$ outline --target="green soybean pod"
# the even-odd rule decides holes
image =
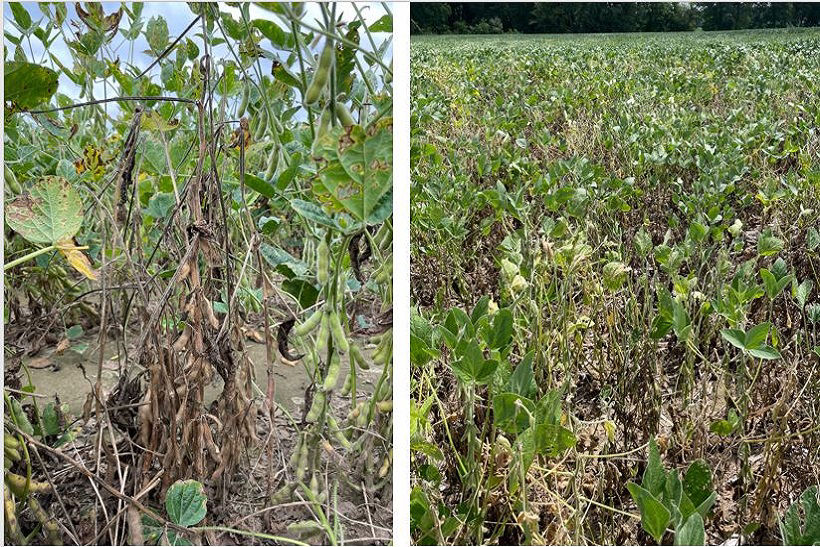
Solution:
[[[328,39],[320,56],[319,62],[312,80],[305,93],[304,100],[305,104],[313,104],[318,101],[324,88],[328,81],[335,51],[332,42]]]
[[[349,395],[352,389],[353,371],[346,376],[341,392],[341,396],[345,396]]]
[[[334,436],[340,444],[345,450],[349,450],[352,446],[350,442],[344,434],[339,427],[336,418],[332,414],[328,414],[328,421],[331,430]]]
[[[341,368],[340,360],[338,354],[335,352],[331,359],[323,385],[323,390],[326,392],[332,391],[336,385]]]
[[[237,118],[241,118],[245,113],[248,104],[249,96],[249,86],[247,82],[244,83],[241,100],[239,106],[237,110]]]
[[[392,275],[393,267],[393,263],[392,254],[386,258],[384,263],[374,277],[374,281],[381,284],[390,281]]]
[[[325,310],[323,310],[319,331],[317,337],[316,347],[317,353],[322,354],[327,350],[328,343],[328,339],[330,335],[329,312]]]
[[[350,344],[350,358],[358,365],[360,369],[365,370],[369,370],[370,366],[357,344],[354,342]]]
[[[302,481],[304,477],[307,468],[308,460],[308,447],[307,442],[303,442],[299,449],[299,453],[296,470],[296,477],[298,481]]]
[[[325,404],[326,398],[325,392],[320,390],[316,390],[313,399],[312,404],[308,413],[305,419],[309,422],[316,422],[318,419],[322,411]]]
[[[267,118],[268,120],[267,111],[264,106],[260,109],[259,118],[259,122],[256,130],[253,136],[255,141],[260,141],[264,137],[267,127]]]
[[[339,101],[335,101],[335,109],[336,115],[338,119],[342,126],[347,127],[355,125],[355,121],[350,111],[345,104]]]
[[[344,354],[349,351],[349,343],[345,334],[343,327],[341,323],[340,316],[337,312],[333,311],[330,315],[329,322],[330,320],[330,328],[333,338],[335,344],[340,353]]]
[[[273,176],[278,165],[279,157],[279,145],[275,144],[272,148],[268,158],[268,164],[267,169],[265,173],[265,180],[270,180]]]
[[[323,310],[322,308],[318,308],[304,321],[292,329],[292,334],[298,337],[304,336],[315,329],[319,324],[321,322]]]
[[[317,279],[322,286],[327,283],[329,277],[330,257],[330,250],[325,238],[323,238],[317,248]]]
[[[297,442],[289,459],[289,465],[294,468],[297,465],[301,450],[303,442],[302,435],[299,435],[297,441]]]
[[[285,131],[277,115],[274,113],[271,117],[271,123],[274,131],[277,136],[281,135]]]

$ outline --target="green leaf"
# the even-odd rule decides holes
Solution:
[[[370,32],[392,32],[393,26],[393,20],[391,15],[384,15],[378,20],[369,27]]]
[[[690,464],[683,479],[683,491],[689,499],[696,507],[702,504],[709,496],[713,492],[711,471],[706,463],[702,460],[696,460]]]
[[[733,433],[737,428],[739,424],[739,418],[734,409],[729,409],[726,419],[713,422],[710,426],[710,431],[722,436],[727,436]]]
[[[745,349],[749,349],[750,350],[762,346],[766,340],[772,324],[768,322],[764,322],[757,325],[745,333],[744,344]]]
[[[654,438],[649,441],[649,455],[647,465],[642,480],[642,487],[646,489],[654,496],[659,496],[663,490],[666,479],[666,473],[661,462],[658,447]]]
[[[314,305],[318,298],[319,292],[313,284],[303,279],[287,279],[282,282],[281,286],[284,292],[290,294],[296,298],[302,308],[308,308]]]
[[[498,311],[493,319],[492,328],[492,335],[490,345],[491,349],[501,349],[507,346],[512,339],[513,329],[513,319],[512,314],[509,309],[505,308]]]
[[[46,67],[26,62],[15,61],[5,63],[4,84],[4,95],[5,101],[9,101],[14,109],[29,110],[43,103],[47,103],[58,89],[58,73]]]
[[[143,210],[146,215],[156,219],[166,218],[168,214],[175,205],[176,203],[174,195],[172,193],[156,192],[149,200],[148,206]]]
[[[453,363],[453,371],[460,380],[465,383],[485,384],[490,380],[498,365],[497,361],[491,360],[485,360],[482,353],[475,340],[469,340],[461,350],[462,357]]]
[[[310,221],[334,229],[339,229],[338,224],[329,216],[317,204],[299,199],[292,199],[290,202],[291,207],[300,215]]]
[[[750,354],[755,357],[766,360],[774,360],[782,358],[782,357],[778,350],[768,345],[765,345],[760,347],[751,349],[749,351]]]
[[[47,404],[43,410],[42,421],[43,423],[44,435],[49,436],[55,436],[60,434],[62,430],[59,420],[55,404],[51,403]]]
[[[641,516],[641,523],[643,528],[654,538],[656,542],[660,543],[666,528],[670,521],[671,515],[670,511],[647,490],[632,482],[628,482],[627,487],[633,499],[638,506]]]
[[[510,391],[530,399],[535,393],[537,389],[535,382],[532,366],[534,355],[534,350],[530,350],[522,359],[511,376],[508,383]]]
[[[440,449],[435,445],[425,441],[415,440],[411,440],[410,445],[411,450],[414,451],[419,452],[434,460],[441,460],[445,457]]]
[[[247,186],[264,196],[270,198],[274,198],[277,193],[274,187],[269,183],[263,179],[249,173],[245,173],[245,182]]]
[[[796,287],[795,297],[798,303],[801,310],[804,308],[809,296],[813,289],[814,283],[811,279],[807,278],[801,283]]]
[[[168,43],[169,37],[168,27],[165,19],[160,16],[154,16],[149,21],[146,27],[145,34],[149,46],[155,54],[161,53],[166,47]]]
[[[309,268],[304,262],[298,259],[280,247],[271,245],[263,242],[260,246],[260,252],[262,256],[269,265],[287,277],[301,276],[307,272]]]
[[[412,333],[410,334],[410,356],[411,362],[414,366],[421,367],[427,364],[431,360],[438,356],[438,351],[431,349],[424,340]]]
[[[290,34],[286,32],[273,21],[258,19],[251,21],[251,25],[259,29],[264,37],[271,41],[273,45],[280,49],[286,49],[291,47]]]
[[[32,24],[32,20],[30,15],[20,2],[9,2],[9,6],[12,12],[15,21],[22,29],[27,30],[31,28]]]
[[[680,528],[676,529],[675,536],[675,546],[701,546],[705,545],[705,536],[704,521],[700,514],[694,513],[688,517],[688,518]]]
[[[521,396],[515,393],[502,393],[493,397],[493,408],[495,424],[498,428],[508,433],[517,434],[528,428],[531,424],[531,417],[535,411],[535,405],[532,401]]]
[[[365,131],[361,126],[355,125],[348,128],[339,127],[318,137],[316,153],[329,164],[318,173],[321,183],[314,184],[313,191],[322,199],[327,199],[346,210],[357,220],[368,223],[374,223],[371,216],[383,197],[392,187],[392,153],[393,143],[391,119],[387,118]]]
[[[202,484],[194,480],[177,481],[170,486],[167,492],[165,501],[166,511],[171,521],[181,526],[187,527],[196,525],[205,517],[207,510],[207,499]]]
[[[760,256],[769,256],[777,253],[784,248],[784,242],[780,239],[768,233],[764,232],[760,236],[758,240],[758,252]]]
[[[536,452],[549,457],[557,457],[576,444],[576,437],[574,433],[565,427],[556,424],[544,423],[539,423],[532,428]]]
[[[736,329],[721,329],[721,336],[726,340],[736,347],[743,350],[745,349],[745,334],[743,331]]]
[[[80,229],[83,219],[82,202],[77,192],[64,178],[53,176],[41,178],[30,190],[30,194],[22,194],[6,205],[6,220],[10,227],[32,243],[44,243],[51,244],[74,236]]]

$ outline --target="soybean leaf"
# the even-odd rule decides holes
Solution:
[[[492,335],[490,345],[491,349],[501,349],[507,346],[512,338],[513,330],[513,319],[512,314],[509,309],[504,308],[498,311],[493,319],[492,328]]]
[[[276,190],[272,185],[263,179],[249,173],[245,173],[245,182],[247,186],[264,196],[270,198],[276,197]]]
[[[680,546],[700,546],[705,545],[705,532],[703,519],[697,512],[688,517],[681,527],[675,530],[675,545]]]
[[[54,176],[48,176],[39,180],[31,189],[29,194],[22,194],[6,205],[6,220],[10,227],[32,243],[46,243],[51,244],[61,240],[72,238],[80,229],[83,219],[82,202],[78,194],[65,178]]]
[[[557,424],[541,423],[532,428],[534,439],[536,452],[551,457],[555,457],[559,456],[568,449],[574,446],[576,442],[576,438],[573,432],[566,428]]]
[[[327,200],[351,214],[357,220],[370,224],[380,222],[379,218],[372,218],[373,213],[378,207],[382,198],[392,187],[392,151],[393,143],[391,119],[384,119],[366,130],[356,124],[347,128],[339,127],[319,137],[316,153],[328,163],[318,174],[321,182],[314,184],[313,190],[320,199]]]
[[[26,62],[14,61],[5,63],[4,70],[4,100],[10,102],[13,109],[28,110],[49,101],[57,90],[59,73],[49,68]]]
[[[778,350],[769,345],[765,345],[761,347],[750,349],[748,353],[755,357],[766,360],[774,360],[779,359],[782,357]]]
[[[690,464],[683,478],[683,489],[688,498],[696,507],[701,505],[709,496],[713,492],[711,471],[706,463],[702,460],[696,460]]]
[[[334,229],[338,229],[339,227],[335,220],[325,213],[322,208],[314,203],[299,199],[292,199],[290,202],[291,207],[298,213],[309,221]]]
[[[160,16],[154,16],[149,21],[146,27],[145,34],[148,45],[155,54],[161,53],[167,47],[169,36],[168,27],[165,19]]]
[[[752,349],[757,348],[764,344],[768,336],[771,325],[769,322],[764,322],[755,326],[745,333],[744,345],[745,349]]]
[[[666,473],[662,465],[657,444],[654,438],[649,441],[649,457],[642,481],[642,487],[646,489],[653,495],[658,496],[662,492],[666,478]]]
[[[534,354],[534,349],[525,355],[519,363],[510,378],[508,383],[510,391],[530,399],[534,394],[537,388],[534,377],[532,365]]]
[[[508,433],[517,434],[528,428],[531,424],[531,418],[535,411],[535,405],[532,401],[521,396],[515,393],[502,393],[493,397],[493,410],[496,427]]]
[[[167,492],[165,501],[166,511],[170,519],[178,525],[187,527],[196,525],[205,517],[207,510],[207,499],[202,484],[194,480],[177,481],[170,486]]]
[[[671,518],[671,512],[646,489],[632,482],[628,482],[627,487],[634,500],[638,506],[641,516],[641,525],[659,544],[664,534],[666,527],[669,523]]]
[[[736,329],[722,329],[721,332],[722,337],[736,347],[742,350],[745,349],[745,334],[743,331]]]

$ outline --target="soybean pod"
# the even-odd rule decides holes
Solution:
[[[342,126],[347,127],[355,125],[354,119],[350,111],[344,103],[338,100],[335,104],[335,112],[337,117],[339,121]]]
[[[358,366],[363,370],[369,370],[370,366],[357,344],[354,342],[350,344],[350,357],[351,361],[355,361]]]
[[[237,110],[237,118],[241,118],[245,113],[248,104],[249,96],[249,86],[247,82],[244,83],[243,89],[240,103]]]
[[[340,314],[334,311],[330,315],[329,319],[330,323],[330,327],[334,342],[339,352],[343,354],[348,352],[349,348],[349,343],[345,334],[340,318]]]
[[[326,238],[323,238],[317,248],[317,279],[322,286],[327,283],[329,277],[330,259],[330,250]]]
[[[295,336],[300,337],[312,332],[320,323],[322,318],[323,310],[322,308],[318,308],[304,321],[292,329],[291,333]]]
[[[312,80],[306,91],[304,98],[304,102],[309,105],[317,102],[321,96],[321,94],[328,82],[335,51],[332,41],[328,39],[320,56],[318,64]]]
[[[316,422],[324,408],[326,400],[326,396],[325,392],[320,390],[316,390],[313,399],[312,404],[308,413],[305,418],[307,422]]]
[[[256,130],[253,136],[254,141],[258,141],[262,140],[265,134],[267,127],[267,111],[263,104],[259,111],[258,124]]]
[[[336,385],[341,368],[341,365],[338,353],[334,353],[331,359],[322,388],[326,392],[332,391]]]
[[[265,180],[269,180],[272,179],[278,165],[279,157],[279,145],[275,143],[272,148],[268,158],[267,169],[265,173]]]
[[[330,335],[330,327],[329,316],[330,314],[328,310],[323,310],[319,331],[317,336],[316,349],[321,356],[327,349],[328,343],[328,339]]]

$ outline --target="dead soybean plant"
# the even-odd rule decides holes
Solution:
[[[5,270],[42,268],[36,257],[58,250],[75,269],[100,285],[91,291],[99,297],[99,379],[106,341],[113,331],[123,356],[118,387],[106,398],[99,380],[86,406],[86,416],[97,415],[96,460],[108,462],[105,477],[85,474],[105,487],[107,500],[144,510],[124,493],[139,497],[154,489],[162,496],[174,482],[194,477],[216,491],[224,504],[241,463],[267,449],[269,465],[277,460],[274,365],[274,325],[279,321],[278,346],[282,359],[304,365],[311,377],[301,421],[282,408],[298,436],[285,473],[267,474],[273,501],[294,497],[307,499],[329,541],[343,541],[344,531],[334,513],[339,489],[359,491],[366,500],[390,481],[392,422],[392,101],[389,38],[376,40],[393,29],[390,13],[368,25],[357,6],[350,20],[342,20],[334,3],[320,5],[322,24],[314,24],[299,4],[266,5],[270,18],[252,19],[248,3],[239,5],[239,17],[210,4],[192,6],[192,22],[173,42],[161,17],[153,17],[142,31],[156,60],[134,79],[117,65],[109,67],[118,97],[95,100],[90,82],[82,86],[83,102],[50,106],[63,65],[42,69],[43,88],[33,94],[17,93],[7,107],[16,138],[36,150],[57,149],[56,157],[41,151],[37,168],[16,172],[18,162],[6,170],[13,180],[46,175],[30,192],[38,201],[69,196],[61,221],[73,217],[69,231],[41,241],[12,226],[25,240],[26,254],[5,265]],[[141,4],[107,15],[97,7],[81,14],[85,33],[109,43],[121,23],[132,23],[123,33],[131,42],[142,34]],[[260,389],[244,344],[253,319],[260,316],[266,345],[268,387]],[[100,144],[99,135],[109,132],[107,104],[117,102],[120,110],[113,137]],[[381,369],[369,396],[363,397],[363,374],[372,364]],[[17,183],[17,202],[24,215],[41,213]],[[66,22],[66,11],[59,6],[45,10],[53,30]],[[105,515],[108,538],[113,544],[123,537],[118,520]],[[206,404],[206,388],[218,374],[223,386],[212,404]],[[261,406],[271,427],[265,445],[257,438]],[[17,59],[7,72],[34,71],[34,63]],[[129,535],[141,538],[134,512],[129,509]],[[15,8],[15,24],[27,37],[31,28]],[[56,144],[51,133],[38,133],[38,123],[60,128]],[[162,88],[150,81],[153,67],[162,73]],[[270,76],[263,73],[261,58],[273,59]],[[6,426],[19,434],[18,411]],[[296,522],[293,533],[318,526]],[[50,245],[31,252],[30,245]]]

